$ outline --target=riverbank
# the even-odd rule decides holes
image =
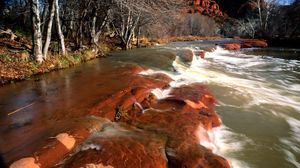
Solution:
[[[35,76],[41,74],[48,73],[56,70],[68,68],[99,57],[103,57],[107,55],[110,51],[114,51],[118,49],[116,46],[115,41],[109,39],[104,41],[100,46],[101,53],[95,53],[93,49],[85,47],[86,48],[75,51],[70,51],[64,56],[60,55],[58,48],[54,43],[51,49],[46,60],[40,64],[35,61],[30,55],[32,46],[30,41],[25,37],[20,36],[18,39],[0,38],[0,85],[3,85],[16,82],[18,81],[35,79]]]
[[[24,80],[38,80],[37,75],[48,73],[56,70],[68,68],[96,58],[103,57],[107,56],[109,52],[121,50],[116,39],[106,38],[103,39],[100,45],[101,53],[95,53],[93,49],[87,47],[84,49],[79,50],[70,52],[65,56],[59,55],[59,50],[56,51],[54,45],[47,59],[43,63],[39,64],[30,57],[31,43],[28,39],[19,36],[16,40],[8,38],[0,38],[0,86],[11,83]],[[136,39],[132,41],[132,46],[147,47],[157,45],[162,45],[173,42],[180,41],[188,41],[211,40],[222,41],[223,38],[219,36],[212,37],[194,36],[181,36],[179,37],[172,37],[156,39],[156,38],[148,39],[150,38],[140,38],[138,44]],[[267,43],[264,40],[235,38],[226,42],[216,43],[216,45],[219,45],[229,50],[236,50],[241,48],[262,47],[267,47]]]
[[[52,71],[68,68],[96,58],[103,57],[107,56],[108,53],[112,51],[120,50],[121,48],[117,46],[117,40],[109,38],[102,38],[102,42],[100,46],[101,53],[95,53],[93,49],[87,47],[83,49],[76,51],[71,51],[65,56],[60,55],[56,45],[52,46],[52,50],[47,59],[43,63],[39,64],[30,57],[31,48],[32,48],[30,39],[22,36],[23,35],[18,34],[18,38],[17,36],[13,38],[8,37],[4,37],[0,38],[0,86],[6,84],[13,83],[24,80],[38,80],[37,75],[48,73]],[[186,41],[205,40],[209,40],[218,39],[221,37],[210,37],[188,36],[183,37],[176,37],[156,39],[142,38],[139,41],[139,47],[147,47],[159,44],[166,44],[170,42],[179,41]],[[135,46],[137,42],[134,40],[132,45]]]

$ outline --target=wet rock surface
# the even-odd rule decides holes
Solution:
[[[264,48],[268,47],[266,40],[262,39],[248,39],[236,38],[231,41],[219,43],[218,45],[219,45],[223,48],[227,50],[238,50],[242,48]]]
[[[10,152],[6,155],[7,161],[11,167],[21,165],[37,165],[41,167],[102,167],[129,168],[134,167],[138,168],[151,167],[161,168],[166,167],[229,167],[228,162],[220,156],[213,154],[211,150],[200,145],[201,140],[210,141],[206,132],[212,128],[220,125],[220,120],[214,109],[214,99],[205,86],[197,83],[174,88],[170,88],[171,78],[164,73],[156,73],[149,75],[143,75],[139,73],[147,69],[134,65],[109,67],[102,73],[96,75],[102,77],[95,82],[89,81],[98,85],[89,88],[83,87],[72,97],[79,101],[71,102],[74,107],[78,102],[85,108],[73,109],[49,113],[50,117],[45,118],[39,122],[35,121],[26,128],[34,137],[24,138],[31,143],[21,146],[16,144],[5,148]],[[167,97],[159,99],[152,93],[152,89],[172,89]],[[81,95],[85,97],[87,91],[92,96],[88,99],[79,99]],[[19,154],[10,150],[15,147],[23,151]],[[39,102],[31,106],[32,110],[40,106]],[[28,129],[33,129],[31,133]]]
[[[193,61],[193,57],[194,55],[192,50],[186,49],[187,50],[182,50],[177,53],[177,54],[182,61],[185,62],[192,62]]]
[[[267,40],[259,39],[240,39],[242,49],[243,48],[254,48],[252,47],[264,48],[268,47],[268,45],[266,41]]]
[[[228,43],[230,44],[226,44],[222,45],[223,48],[227,50],[239,50],[241,48],[241,44],[237,43]]]
[[[101,131],[95,133],[88,141],[72,158],[68,160],[64,166],[73,168],[88,167],[87,165],[92,164],[97,165],[101,164],[106,166],[110,166],[115,168],[134,167],[159,168],[163,168],[167,167],[167,159],[165,153],[165,138],[156,134],[139,129],[123,124],[115,124],[111,123],[105,125]]]

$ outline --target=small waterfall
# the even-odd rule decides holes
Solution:
[[[163,89],[155,88],[157,89],[153,89],[151,92],[157,99],[162,100],[160,99],[165,99],[165,98],[169,97],[169,92],[170,94],[171,89]]]
[[[140,103],[136,101],[135,103],[134,101],[134,107],[138,107],[143,113],[144,111],[144,109]]]

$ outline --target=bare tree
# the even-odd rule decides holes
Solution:
[[[66,53],[65,45],[64,40],[64,36],[61,28],[60,17],[60,10],[58,2],[58,0],[54,0],[55,2],[55,14],[56,18],[55,18],[56,20],[57,30],[60,41],[61,51],[62,49],[62,55],[65,55]]]
[[[124,49],[128,49],[132,48],[130,43],[132,39],[134,31],[138,24],[142,11],[142,7],[141,5],[143,1],[127,0],[120,0],[115,2],[115,9],[119,12],[114,13],[116,18],[112,23],[115,30],[120,38],[122,42],[122,45]]]
[[[40,12],[39,8],[40,4],[39,5],[39,0],[30,0],[32,17],[33,35],[32,39],[33,43],[33,55],[35,58],[39,63],[43,62],[42,45],[42,40],[41,25]]]
[[[137,28],[150,23],[158,18],[168,14],[168,12],[181,10],[184,11],[184,10],[178,7],[183,4],[184,4],[182,0],[176,0],[172,1],[162,0],[151,1],[147,0],[114,0],[115,12],[113,16],[115,18],[112,23],[114,28],[121,40],[123,45],[123,49],[131,49],[131,42],[135,32]]]
[[[259,19],[260,29],[265,32],[267,31],[270,20],[271,15],[279,11],[279,10],[275,8],[279,5],[275,5],[278,4],[277,0],[270,0],[266,1],[258,0],[253,0],[252,2],[254,3],[258,10],[258,15]]]
[[[43,59],[45,60],[47,57],[47,55],[51,39],[52,32],[52,28],[53,20],[55,12],[55,0],[49,0],[49,4],[51,4],[50,7],[50,14],[48,23],[47,27],[46,38],[43,50]]]
[[[237,31],[238,35],[243,36],[249,36],[253,38],[255,37],[256,33],[258,30],[260,26],[260,21],[258,19],[254,19],[246,18],[248,19],[238,20],[237,22],[238,26],[237,24]]]
[[[101,34],[102,34],[104,27],[108,24],[108,20],[109,16],[111,13],[110,7],[110,3],[101,1],[99,2],[96,0],[94,0],[92,13],[91,14],[92,21],[91,25],[91,29],[90,33],[91,37],[91,42],[94,48],[96,56],[98,54],[100,46],[99,45],[99,39]]]

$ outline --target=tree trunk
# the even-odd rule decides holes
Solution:
[[[45,60],[47,57],[48,49],[50,44],[52,31],[53,20],[55,12],[55,0],[52,0],[52,3],[51,0],[49,4],[52,4],[50,5],[50,9],[49,12],[50,10],[49,20],[47,28],[47,31],[46,38],[43,50],[43,59]]]
[[[33,45],[33,55],[36,61],[40,62],[39,63],[43,62],[42,46],[42,42],[41,25],[40,15],[39,4],[39,0],[30,0],[31,5],[31,9],[32,17],[31,16],[32,21],[32,25],[33,35],[32,39]]]
[[[101,24],[101,25],[98,31],[96,29],[97,16],[97,12],[95,12],[93,17],[91,29],[91,42],[93,45],[95,50],[95,54],[97,55],[99,51],[99,39],[102,32],[102,30],[105,26],[108,18],[108,11],[107,13]],[[103,54],[102,52],[101,54]]]
[[[47,20],[48,11],[48,7],[49,8],[47,3],[45,3],[42,16],[41,20],[42,24],[41,29],[42,34],[44,34],[45,24]]]
[[[263,27],[263,21],[262,17],[261,4],[261,0],[257,0],[257,4],[259,15],[260,24],[261,30]]]
[[[59,10],[58,0],[54,0],[55,2],[56,19],[57,30],[60,41],[61,48],[62,52],[62,55],[65,55],[66,53],[64,39],[64,37],[61,27],[60,19]]]
[[[98,47],[99,49],[98,45],[98,43],[100,32],[98,36],[98,31],[96,34],[96,23],[97,19],[97,15],[96,11],[94,17],[93,15],[91,30],[91,42],[94,47],[95,53],[96,55],[98,52]]]
[[[136,44],[138,49],[139,47],[140,49],[140,41],[139,43],[140,39],[141,28],[142,27],[138,26],[137,35],[137,44]]]

